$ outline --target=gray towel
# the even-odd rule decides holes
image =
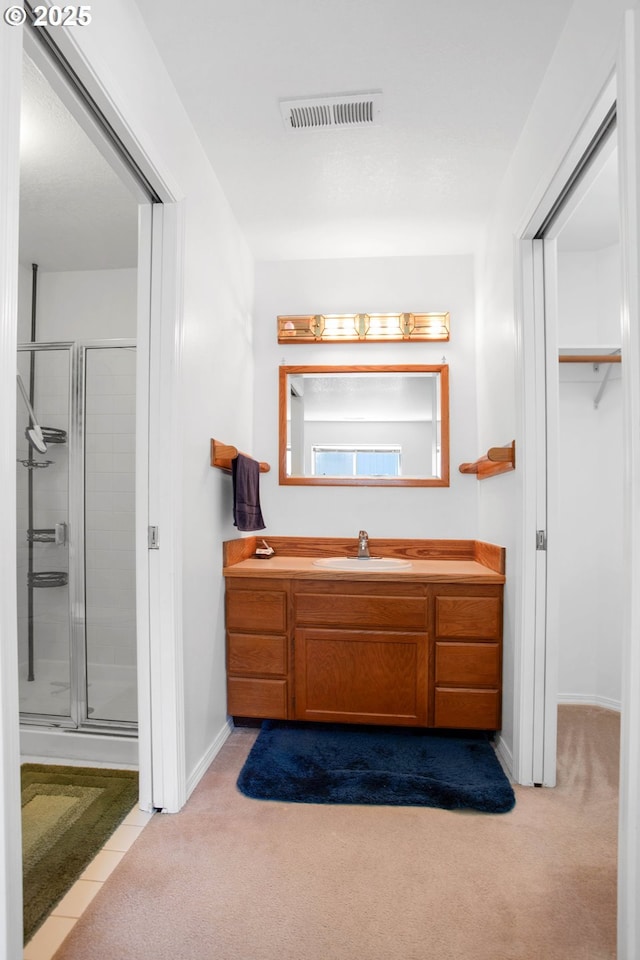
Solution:
[[[261,511],[259,495],[259,463],[254,460],[239,453],[232,461],[233,499],[233,511],[234,525],[241,531],[252,531],[265,529],[265,525]]]

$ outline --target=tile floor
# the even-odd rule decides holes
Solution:
[[[23,960],[50,960],[60,945],[90,902],[99,891],[102,885],[147,824],[153,813],[147,813],[135,807],[117,829],[71,889],[57,905],[51,914],[24,948]]]

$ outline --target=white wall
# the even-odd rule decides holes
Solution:
[[[137,269],[130,269],[57,272],[38,270],[37,315],[36,320],[38,341],[52,341],[80,339],[136,338]],[[19,341],[30,341],[31,305],[31,268],[21,265],[20,270],[22,279],[19,311],[20,321],[18,333]]]
[[[558,339],[559,347],[604,347],[619,348],[621,336],[620,311],[620,286],[621,270],[620,249],[618,243],[600,249],[580,252],[560,250],[558,254],[558,282],[559,308]]]
[[[282,536],[356,536],[360,527],[368,530],[370,537],[473,538],[477,535],[477,480],[459,473],[458,464],[478,457],[476,421],[475,317],[473,262],[471,257],[427,257],[307,261],[265,262],[257,263],[254,347],[256,387],[254,407],[255,435],[253,456],[271,463],[271,471],[261,477],[261,499],[267,534]],[[315,364],[325,365],[441,363],[444,355],[450,368],[451,484],[449,488],[319,487],[278,485],[278,369],[280,365]],[[449,343],[417,344],[358,344],[278,345],[276,316],[292,314],[371,312],[425,312],[446,310],[451,313],[451,338]]]
[[[36,316],[36,334],[39,341],[54,341],[81,338],[88,339],[136,337],[137,269],[130,269],[50,272],[42,269],[37,270]],[[18,342],[29,342],[31,337],[32,284],[33,276],[31,265],[20,263],[19,271]]]
[[[521,453],[516,472],[480,483],[479,517],[481,537],[507,546],[507,584],[505,594],[505,632],[503,722],[502,736],[507,750],[514,750],[517,769],[520,730],[515,698],[520,699],[524,679],[519,674],[522,664],[515,649],[521,632],[519,599],[523,594],[520,560],[527,540],[529,550],[536,529],[524,531],[522,521],[524,499],[521,418],[522,385],[519,379],[518,350],[521,346],[515,320],[518,292],[514,239],[521,235],[551,182],[571,144],[614,69],[625,8],[638,6],[631,0],[576,0],[517,146],[496,203],[479,277],[478,378],[479,431],[481,446],[490,445],[515,437]]]
[[[623,482],[621,366],[610,366],[607,385],[596,410],[593,403],[607,368],[604,364],[595,373],[591,364],[559,364],[559,495],[560,499],[559,590],[559,650],[558,693],[560,702],[591,702],[619,709],[621,695]],[[588,252],[560,252],[558,258],[558,337],[561,345],[576,347],[606,346],[611,349],[620,345],[620,251],[618,245]]]

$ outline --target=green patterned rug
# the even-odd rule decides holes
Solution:
[[[23,856],[24,940],[25,944],[81,874],[117,827],[133,808],[138,798],[138,775],[136,771],[101,769],[26,763],[21,766]]]

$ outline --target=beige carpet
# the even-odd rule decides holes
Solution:
[[[55,956],[55,960],[357,960],[612,960],[615,956],[618,715],[597,707],[560,708],[559,783],[556,789],[516,788],[516,808],[508,814],[494,815],[415,808],[302,805],[249,800],[238,793],[234,782],[256,734],[241,728],[233,734],[180,814],[153,818]]]

